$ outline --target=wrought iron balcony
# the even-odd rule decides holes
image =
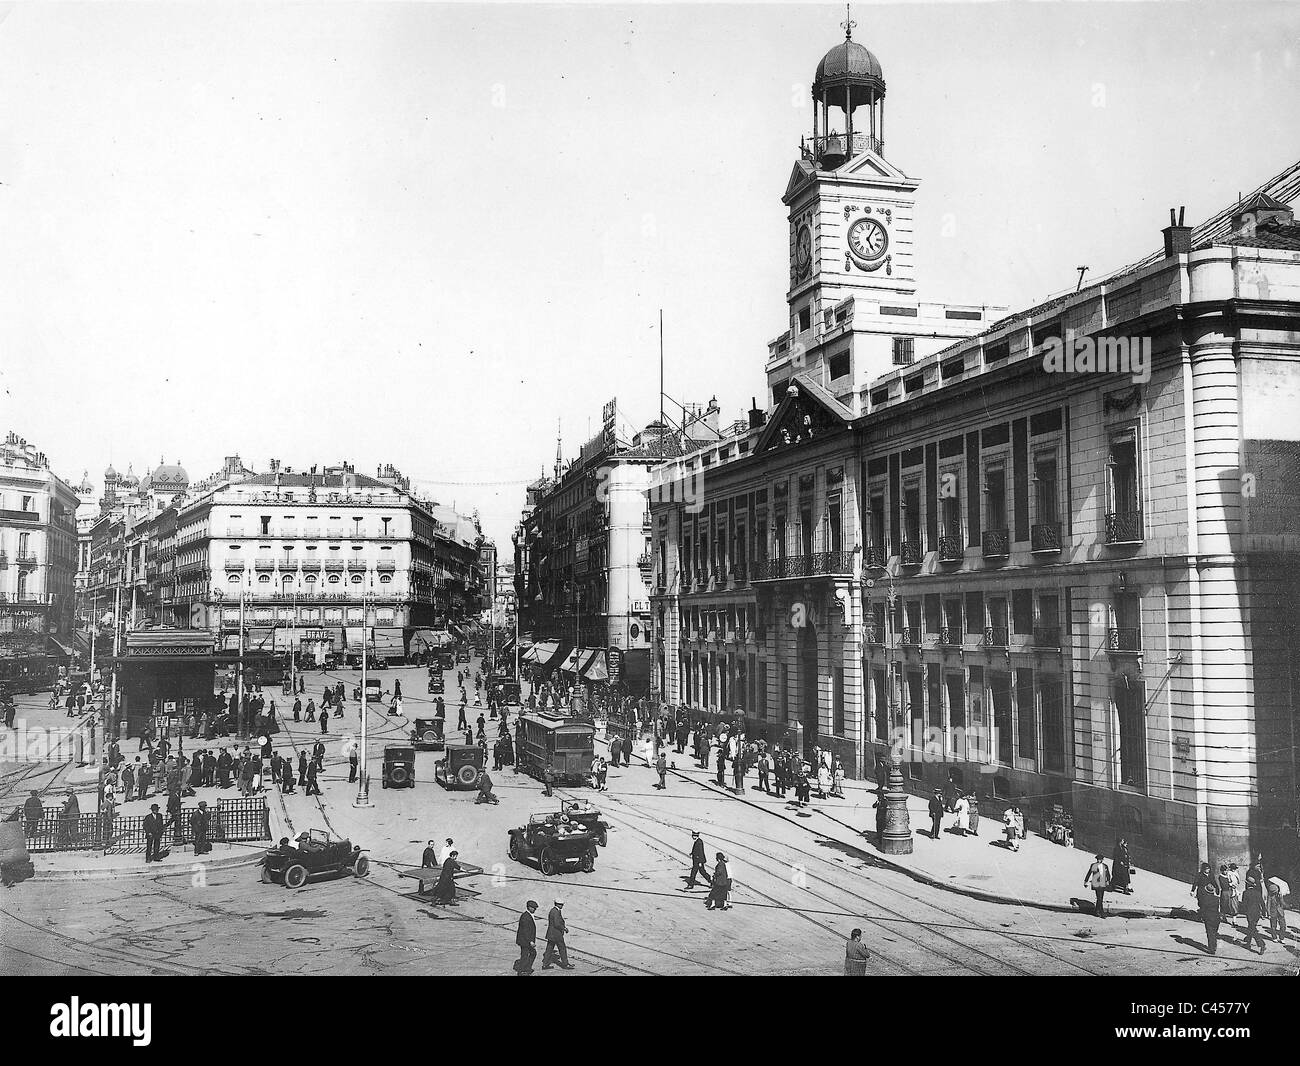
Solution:
[[[276,568],[277,560],[270,557],[260,557],[255,560],[254,565],[255,569],[260,570],[272,570]]]
[[[956,646],[961,643],[959,630],[949,626],[941,626],[938,632],[938,645],[946,647]]]
[[[351,571],[364,571],[368,569],[369,563],[365,558],[353,556],[347,560],[347,569]]]
[[[745,563],[740,563],[733,566],[731,572],[736,585],[745,585],[748,581],[748,569]]]
[[[653,558],[650,554],[646,553],[639,556],[637,561],[640,568],[645,569],[649,569],[653,564]]]
[[[1033,632],[1033,645],[1037,648],[1061,648],[1060,626],[1035,626]]]
[[[836,551],[782,557],[755,564],[752,581],[757,582],[816,577],[850,576],[852,572],[852,552]]]
[[[986,559],[1008,558],[1010,553],[1010,542],[1008,529],[990,529],[984,531],[982,535],[982,555]]]
[[[1031,526],[1031,552],[1061,552],[1060,523],[1040,523]]]
[[[727,568],[723,565],[713,567],[712,574],[713,583],[715,588],[723,588],[728,584],[729,576]]]
[[[376,562],[375,567],[376,571],[390,572],[395,571],[396,567],[395,561],[391,559],[382,559]]]
[[[886,557],[884,551],[880,546],[874,545],[865,546],[864,553],[864,567],[871,568],[884,568]]]
[[[1143,514],[1141,510],[1136,511],[1114,512],[1106,514],[1106,538],[1108,544],[1140,543],[1143,539]]]
[[[940,563],[961,562],[964,557],[964,546],[960,537],[945,535],[941,535],[938,539],[938,556]]]
[[[341,559],[326,559],[323,564],[325,571],[342,571],[345,567],[345,562]]]
[[[989,647],[1006,648],[1009,644],[1009,632],[1007,628],[1003,627],[986,627],[984,631],[984,646]]]
[[[899,546],[899,558],[901,566],[920,566],[922,559],[922,551],[918,541],[902,541]]]
[[[1108,650],[1115,652],[1140,653],[1142,649],[1140,629],[1135,627],[1115,627],[1108,629],[1107,644]]]
[[[814,162],[823,169],[833,169],[846,160],[869,150],[881,155],[883,148],[883,141],[866,133],[855,132],[850,136],[846,133],[835,132],[814,137],[809,135],[801,138],[801,153],[804,159]]]
[[[897,644],[901,646],[917,646],[920,642],[920,632],[918,628],[914,627],[903,627],[897,631]]]
[[[33,566],[37,565],[37,556],[31,552],[20,552],[15,553],[14,560],[18,566]]]
[[[300,564],[303,571],[320,571],[322,567],[322,562],[318,559],[303,559]]]

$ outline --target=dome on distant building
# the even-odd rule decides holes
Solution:
[[[139,486],[139,479],[133,474],[133,465],[129,464],[127,473],[121,479],[121,484],[126,487],[134,488]]]
[[[148,475],[149,488],[154,491],[180,491],[187,487],[189,483],[188,473],[178,464],[168,464],[162,463]]]
[[[116,471],[110,462],[104,473],[105,481],[116,480],[118,476]]]
[[[94,488],[89,479],[88,474],[88,470],[83,470],[83,477],[77,488],[78,493],[86,494],[93,493]]]

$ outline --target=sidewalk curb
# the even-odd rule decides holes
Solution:
[[[781,811],[755,801],[744,795],[738,795],[729,788],[720,788],[710,780],[698,781],[682,770],[674,768],[668,771],[686,783],[694,784],[707,792],[726,796],[820,836],[835,840],[840,844],[885,867],[905,875],[922,884],[985,902],[1031,908],[1090,917],[1090,912],[1071,903],[1012,897],[941,880],[889,858],[860,842],[850,843],[813,828]],[[1199,914],[1186,907],[1135,906],[1127,907],[1114,906],[1107,909],[1106,917],[1148,918],[1166,918],[1199,921]],[[637,755],[638,761],[645,762],[644,755]]]

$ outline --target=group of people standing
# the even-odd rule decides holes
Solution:
[[[1278,877],[1265,877],[1263,855],[1257,855],[1242,880],[1236,863],[1220,863],[1218,875],[1213,873],[1211,863],[1203,861],[1191,887],[1191,895],[1195,897],[1199,914],[1206,931],[1208,952],[1217,953],[1220,924],[1225,921],[1236,930],[1235,918],[1240,914],[1246,923],[1244,946],[1253,952],[1255,943],[1261,956],[1265,950],[1265,941],[1257,926],[1266,915],[1269,920],[1271,937],[1276,943],[1285,940],[1288,931],[1285,908],[1287,884]]]

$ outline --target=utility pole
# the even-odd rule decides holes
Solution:
[[[362,597],[362,662],[360,702],[360,725],[358,791],[353,804],[354,808],[367,808],[372,806],[368,796],[367,726],[368,708],[367,680],[368,676],[368,651],[367,647],[368,607],[367,598],[368,586],[363,586]]]
[[[241,577],[239,611],[239,639],[237,669],[237,701],[236,705],[237,725],[242,728],[244,716],[244,655],[245,633],[245,602],[247,594],[245,585],[250,572],[245,568]]]

